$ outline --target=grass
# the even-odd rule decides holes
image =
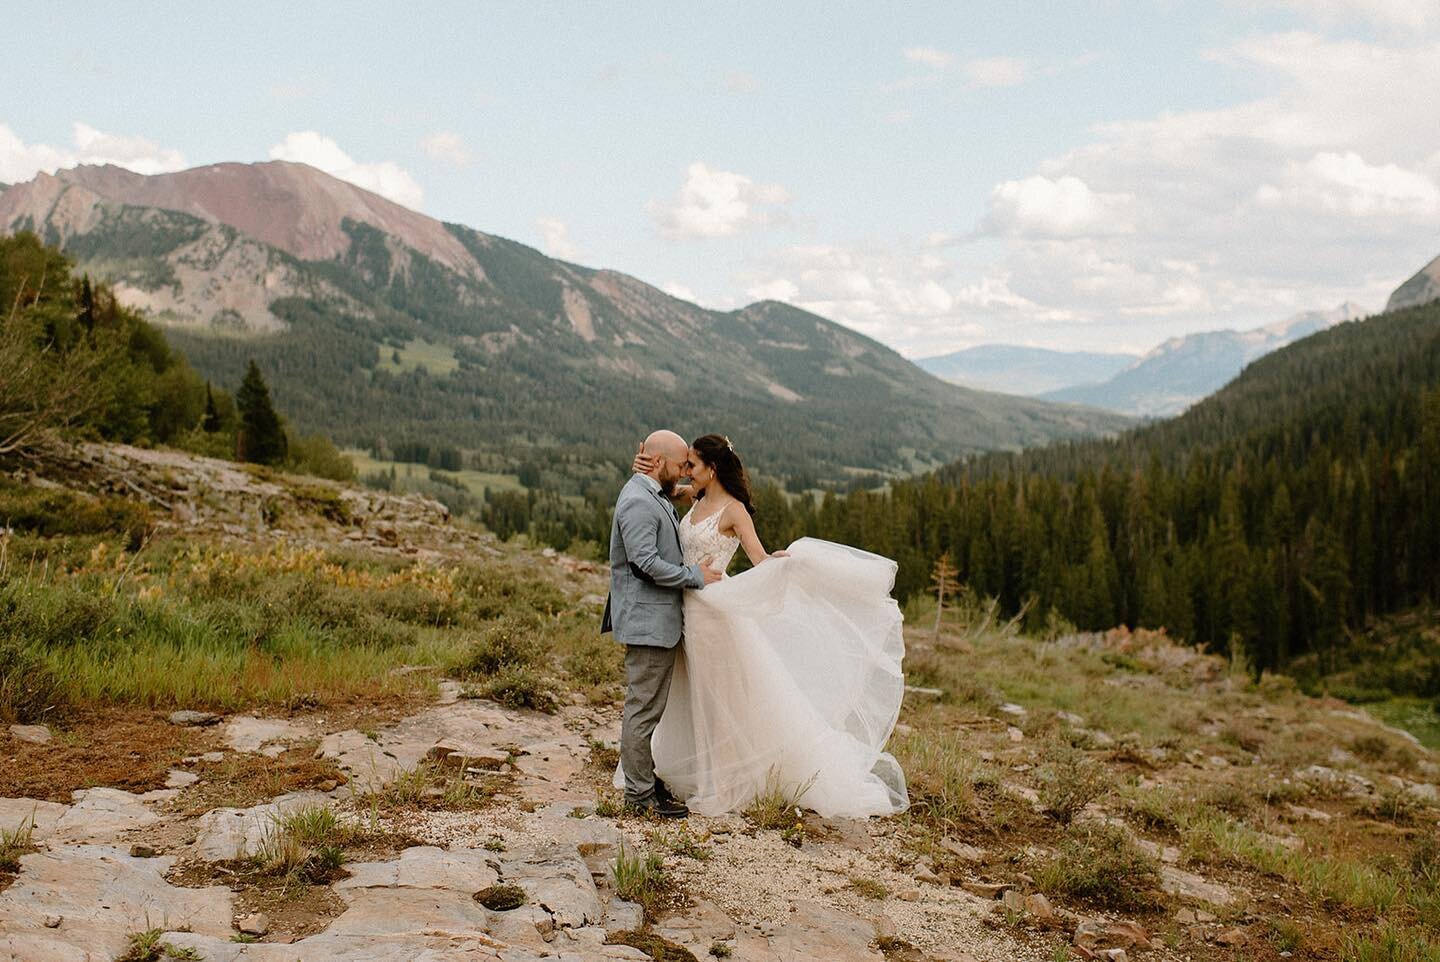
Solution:
[[[126,952],[116,958],[115,962],[162,962],[162,960],[183,960],[183,962],[200,962],[204,957],[192,947],[178,948],[171,944],[162,940],[163,930],[158,927],[142,932],[131,933],[128,937]]]
[[[1159,872],[1157,863],[1138,848],[1125,830],[1109,825],[1073,825],[1067,832],[1056,855],[1042,865],[1036,876],[1036,885],[1048,894],[1067,897],[1108,908],[1123,910],[1143,909],[1153,904],[1153,891],[1158,888]]]
[[[442,668],[497,655],[497,637],[522,617],[534,625],[525,652],[510,651],[496,678],[483,679],[485,696],[532,707],[552,706],[556,692],[555,654],[541,640],[541,632],[558,634],[573,657],[571,664],[593,684],[604,672],[601,652],[583,655],[581,624],[591,613],[572,611],[568,597],[532,566],[505,562],[444,566],[277,545],[261,549],[218,548],[180,541],[157,542],[136,556],[102,539],[74,552],[72,542],[12,538],[0,580],[0,720],[27,722],[62,716],[75,705],[110,704],[231,710],[407,694],[434,684],[421,673],[396,674],[401,665],[431,665]]]
[[[961,735],[954,732],[917,730],[893,742],[892,750],[905,772],[911,799],[911,816],[941,827],[951,826],[975,817],[977,810],[975,793],[977,787],[995,784],[995,776],[976,755],[974,747]]]
[[[327,884],[343,874],[343,866],[346,860],[344,848],[358,833],[349,827],[340,824],[333,810],[321,805],[303,807],[275,818],[256,851],[248,861],[260,873],[281,879],[281,889],[288,893],[298,892],[310,884]]]
[[[767,775],[764,787],[743,810],[743,815],[758,828],[776,830],[788,829],[804,821],[800,802],[813,784],[814,777],[800,785],[786,785],[777,772],[772,770]]]
[[[882,901],[888,898],[890,893],[887,887],[882,883],[873,879],[858,877],[851,877],[848,883],[848,887],[866,899]]]
[[[622,843],[612,867],[612,876],[617,894],[620,898],[641,905],[647,919],[652,919],[662,898],[672,886],[665,871],[663,857],[657,852],[652,850],[643,856],[630,853]]]
[[[9,873],[18,872],[20,867],[20,857],[37,850],[33,839],[35,824],[33,814],[30,819],[11,829],[0,828],[0,872]]]
[[[459,362],[452,348],[444,345],[432,344],[422,339],[412,339],[399,349],[382,343],[379,347],[379,356],[377,368],[399,373],[417,370],[423,367],[432,376],[443,377],[459,369]]]
[[[520,907],[528,902],[528,896],[524,889],[519,886],[511,884],[504,884],[490,886],[475,893],[474,900],[486,908],[493,911],[509,911]]]
[[[359,475],[365,476],[395,471],[397,490],[403,491],[428,479],[430,470],[428,466],[375,458],[364,449],[348,448],[342,452],[353,461]],[[516,475],[480,471],[466,468],[456,471],[446,471],[445,475],[458,481],[472,497],[483,500],[487,491],[494,492],[523,492],[527,490],[520,482]]]
[[[485,776],[484,781],[473,781],[467,778],[463,766],[445,765],[430,761],[423,761],[413,769],[400,773],[382,788],[365,793],[358,800],[359,806],[390,811],[422,809],[431,810],[466,811],[485,807],[499,794],[503,780],[501,776]]]

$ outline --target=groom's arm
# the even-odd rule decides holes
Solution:
[[[703,573],[698,565],[684,566],[667,561],[659,555],[656,518],[636,505],[620,510],[617,514],[618,526],[629,561],[640,569],[659,586],[673,588],[703,588],[705,583]]]

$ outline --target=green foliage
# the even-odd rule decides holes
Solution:
[[[621,898],[641,905],[647,917],[653,918],[660,899],[671,885],[665,872],[664,861],[659,853],[652,851],[643,856],[629,852],[623,842],[612,866],[612,875],[617,895]]]
[[[277,465],[285,458],[287,451],[287,440],[278,416],[272,404],[268,388],[258,367],[252,359],[247,367],[246,374],[235,398],[241,426],[237,438],[237,451],[240,460],[263,464]]]
[[[1138,849],[1124,828],[1103,824],[1099,825],[1075,825],[1070,828],[1055,857],[1043,865],[1036,876],[1037,885],[1044,891],[1118,910],[1143,909],[1151,903],[1150,893],[1159,885],[1159,870],[1155,861]]]

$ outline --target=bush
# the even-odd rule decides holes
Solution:
[[[511,708],[523,708],[552,713],[559,708],[561,689],[555,680],[529,667],[510,665],[468,693],[474,696],[491,699]]]
[[[1040,784],[1040,799],[1046,813],[1063,825],[1069,825],[1078,814],[1092,802],[1110,793],[1113,788],[1113,781],[1103,765],[1090,759],[1081,751],[1065,743],[1054,743],[1044,751],[1037,774]]]
[[[1074,898],[1117,910],[1139,910],[1151,905],[1150,892],[1159,884],[1159,871],[1155,861],[1139,849],[1126,831],[1113,825],[1071,826],[1054,859],[1042,866],[1036,877],[1037,885],[1047,893]]]
[[[539,621],[532,617],[511,615],[503,617],[486,628],[479,639],[468,651],[460,668],[461,674],[471,677],[489,677],[508,669],[537,666],[543,659],[544,651],[538,636]]]

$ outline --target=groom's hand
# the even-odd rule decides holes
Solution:
[[[700,565],[701,572],[706,585],[712,584],[721,580],[723,576],[722,572],[716,569],[708,563]]]

